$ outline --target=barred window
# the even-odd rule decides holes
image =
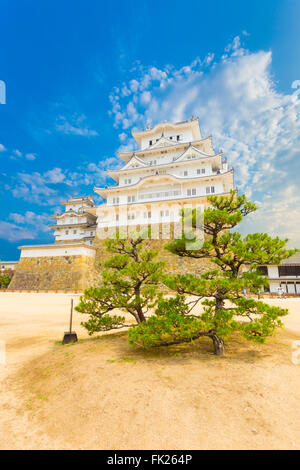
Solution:
[[[290,276],[300,276],[300,265],[296,265],[292,266],[280,266],[278,267],[279,273],[279,277]]]

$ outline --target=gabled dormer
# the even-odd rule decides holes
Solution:
[[[198,149],[191,145],[189,145],[189,147],[179,156],[175,159],[177,161],[175,162],[195,160],[201,158],[208,158],[213,156]]]
[[[151,148],[170,147],[168,146],[176,145],[176,142],[168,138],[163,135],[161,137],[156,140],[156,142],[148,146],[149,150]]]
[[[134,153],[132,157],[129,161],[125,166],[121,168],[122,171],[134,168],[143,168],[147,166],[147,164],[135,154]]]
[[[128,170],[142,169],[149,166],[150,165],[146,163],[135,154],[133,154],[129,161],[126,164],[126,165],[118,170],[107,170],[108,175],[113,178],[113,179],[119,183],[121,176],[122,178],[122,173],[127,171]]]

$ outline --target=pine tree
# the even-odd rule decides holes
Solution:
[[[166,245],[166,249],[178,256],[200,259],[209,259],[215,267],[198,276],[191,274],[168,275],[164,277],[164,284],[177,293],[177,298],[161,299],[155,315],[144,324],[130,330],[129,335],[131,344],[141,344],[145,346],[154,346],[169,345],[192,341],[202,336],[210,336],[214,345],[214,352],[218,355],[224,355],[224,339],[237,330],[247,339],[263,342],[282,324],[280,317],[286,315],[288,311],[245,296],[245,290],[250,294],[256,293],[269,283],[259,270],[259,265],[276,264],[294,254],[296,250],[289,250],[285,248],[287,241],[271,237],[265,233],[255,233],[242,237],[240,233],[231,231],[243,218],[257,209],[256,205],[247,200],[245,195],[237,195],[237,191],[231,191],[230,196],[208,196],[209,205],[204,211],[203,228],[205,236],[204,243],[192,239],[194,246],[190,251],[191,237],[188,233]],[[192,227],[196,227],[200,214],[195,209],[181,212],[185,221],[191,221]],[[204,310],[202,314],[194,315],[192,310],[201,300]],[[188,306],[185,299],[187,295],[195,297]]]
[[[106,249],[113,254],[103,265],[102,280],[100,287],[91,287],[85,290],[76,309],[79,312],[90,315],[89,319],[81,324],[88,330],[90,335],[96,332],[125,327],[125,316],[112,315],[113,310],[117,309],[132,315],[138,324],[145,321],[147,312],[155,307],[161,295],[159,287],[163,274],[164,262],[155,260],[158,251],[148,250],[143,247],[144,237],[132,237],[125,240],[119,238],[105,240]]]
[[[7,275],[0,275],[0,288],[7,288],[11,281],[11,276]]]

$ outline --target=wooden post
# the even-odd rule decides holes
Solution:
[[[70,326],[69,331],[71,335],[72,332],[72,324],[73,308],[73,298],[71,298],[71,304],[70,319]]]
[[[70,320],[69,325],[69,331],[64,333],[64,337],[62,343],[65,344],[77,342],[78,340],[76,332],[73,332],[72,330],[72,326],[73,308],[73,298],[71,298]]]

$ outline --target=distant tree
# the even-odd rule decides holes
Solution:
[[[165,248],[176,256],[200,259],[208,259],[216,266],[198,276],[191,274],[165,275],[164,283],[178,294],[175,299],[161,299],[154,315],[145,323],[129,331],[130,343],[151,346],[169,345],[192,341],[202,336],[210,337],[213,342],[215,355],[224,355],[224,339],[237,330],[247,339],[262,342],[273,333],[276,328],[282,325],[280,317],[287,314],[287,310],[247,297],[243,293],[246,288],[248,294],[256,293],[269,283],[259,270],[259,265],[277,264],[297,251],[285,249],[287,241],[273,238],[264,233],[255,233],[242,237],[240,233],[230,232],[243,218],[257,209],[256,205],[248,201],[245,195],[239,195],[234,191],[228,196],[208,196],[209,206],[204,210],[203,228],[206,239],[203,244],[194,239],[194,249],[190,251],[191,235],[187,234],[182,237],[169,243]],[[191,222],[192,227],[196,227],[199,216],[197,209],[181,212],[184,219]],[[202,299],[203,314],[193,315],[193,309]],[[188,305],[185,300],[187,295],[194,296]]]
[[[11,281],[11,276],[7,275],[0,275],[0,288],[7,288]]]
[[[96,332],[126,327],[124,316],[110,314],[116,309],[131,314],[135,320],[139,324],[145,321],[147,312],[155,307],[161,295],[159,287],[163,275],[164,261],[155,261],[158,251],[148,250],[143,247],[144,237],[132,237],[125,240],[119,238],[105,240],[106,249],[114,255],[103,264],[102,279],[101,287],[91,287],[85,290],[76,309],[79,312],[90,315],[89,319],[81,324],[88,330],[90,335]]]

